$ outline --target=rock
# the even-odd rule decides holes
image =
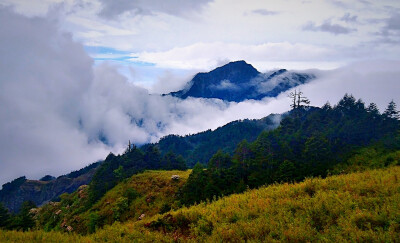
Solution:
[[[152,203],[150,202],[154,201],[155,197],[152,195],[150,195],[146,197],[146,202],[148,203]]]
[[[145,216],[145,214],[141,214],[138,219],[138,220],[142,220]]]
[[[67,221],[65,217],[63,220],[63,221],[60,226],[63,228],[67,226]]]
[[[180,178],[180,176],[178,175],[172,175],[171,178],[173,180],[179,180]]]
[[[40,209],[38,208],[33,208],[29,210],[29,214],[35,216],[39,213]]]
[[[54,207],[58,206],[60,203],[58,202],[49,202],[49,206],[50,205]]]
[[[88,185],[81,185],[78,189],[78,198],[86,198],[87,196],[87,191]]]

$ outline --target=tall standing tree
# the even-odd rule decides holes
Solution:
[[[293,110],[297,108],[297,91],[295,88],[294,92],[291,92],[288,96],[291,100],[292,102],[290,106]]]
[[[291,92],[288,96],[290,99],[291,97],[292,102],[290,106],[293,110],[300,108],[304,108],[309,106],[310,102],[308,98],[304,96],[303,97],[303,92],[295,90],[293,91],[295,92]]]
[[[9,224],[10,220],[10,215],[7,209],[7,207],[6,209],[2,203],[0,203],[0,228],[6,227]]]
[[[304,96],[303,97],[303,92],[299,91],[297,95],[298,96],[297,99],[297,108],[305,108],[309,106],[310,102],[308,98]]]
[[[34,228],[35,224],[35,222],[32,214],[31,213],[31,209],[36,207],[35,203],[31,201],[24,201],[22,204],[20,211],[12,220],[9,227],[12,229],[21,230],[26,231]]]
[[[396,105],[394,101],[392,99],[391,101],[388,105],[387,109],[385,110],[383,114],[385,117],[399,120],[400,118],[399,111],[397,111]]]
[[[370,103],[368,107],[367,108],[367,112],[374,116],[378,116],[380,114],[379,111],[379,110],[376,104],[374,103]]]

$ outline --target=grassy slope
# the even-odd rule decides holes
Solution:
[[[115,221],[137,220],[140,215],[145,214],[145,218],[155,215],[163,210],[167,212],[169,208],[176,209],[177,198],[175,196],[178,191],[186,181],[191,171],[146,171],[143,173],[135,175],[119,184],[109,191],[94,205],[88,209],[84,207],[87,201],[87,189],[79,190],[71,194],[63,195],[60,203],[46,205],[42,208],[37,216],[41,228],[49,230],[54,228],[56,230],[66,231],[66,227],[62,228],[60,223],[64,222],[73,228],[75,232],[82,233],[86,233],[105,225],[111,224]],[[181,180],[175,181],[171,179],[171,175],[179,175]],[[90,221],[96,218],[95,227],[90,228]],[[128,192],[132,192],[130,196]]]
[[[92,211],[98,211],[102,214],[110,217],[113,212],[112,208],[115,206],[119,198],[123,197],[128,188],[133,188],[139,195],[130,203],[129,208],[121,217],[122,221],[131,218],[138,218],[141,214],[145,214],[146,217],[155,215],[160,212],[161,209],[169,207],[172,209],[178,209],[176,198],[175,196],[178,190],[183,186],[192,170],[188,170],[186,171],[147,171],[138,175],[134,175],[131,179],[118,184],[117,186],[108,192],[106,194],[100,201],[93,206]],[[171,179],[172,175],[180,175],[180,180],[176,181]]]
[[[47,241],[68,242],[97,242],[101,241],[122,242],[143,241],[147,242],[156,241],[173,241],[177,239],[184,241],[229,241],[233,242],[248,241],[296,241],[300,242],[311,241],[341,242],[346,241],[370,241],[393,242],[400,239],[400,167],[396,166],[385,169],[370,170],[364,172],[333,176],[323,179],[308,179],[301,183],[274,185],[223,198],[210,203],[206,203],[156,216],[139,221],[130,221],[126,223],[116,223],[88,236],[80,236],[73,234],[63,234],[55,232],[47,233],[39,231],[25,233],[19,232],[0,232],[0,242],[20,242],[24,241],[35,242]]]

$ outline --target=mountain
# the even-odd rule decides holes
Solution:
[[[274,129],[278,126],[283,115],[277,114],[272,114],[261,119],[245,119],[231,122],[214,130],[215,131],[209,130],[195,134],[185,136],[169,135],[160,139],[160,141],[154,144],[146,144],[140,148],[145,149],[150,146],[156,146],[162,154],[164,154],[171,151],[176,154],[182,155],[189,167],[193,167],[195,163],[199,162],[203,164],[207,164],[211,157],[219,150],[232,154],[238,143],[245,139],[249,142],[253,142],[262,131],[266,131]]]
[[[90,182],[97,168],[101,164],[98,162],[90,165],[80,170],[55,178],[48,175],[39,180],[28,180],[23,176],[3,185],[0,191],[0,202],[12,212],[18,212],[24,201],[31,201],[39,206],[44,204],[66,192],[71,193],[75,191],[79,186],[87,184]]]
[[[60,202],[52,202],[40,208],[25,202],[17,215],[9,215],[0,203],[0,229],[26,230],[36,228],[41,233],[10,231],[0,231],[0,242],[3,234],[10,242],[13,238],[47,240],[57,237],[67,240],[62,234],[47,234],[42,231],[57,231],[82,233],[95,232],[88,237],[75,235],[79,241],[115,241],[119,242],[142,241],[191,241],[211,242],[218,241],[315,241],[329,238],[353,241],[356,239],[394,241],[399,238],[399,204],[395,203],[399,193],[397,176],[400,164],[400,121],[392,103],[381,115],[372,102],[367,108],[362,101],[346,94],[335,106],[312,107],[298,106],[283,117],[277,129],[261,132],[254,142],[241,141],[231,155],[219,149],[205,165],[197,163],[192,170],[160,171],[142,171],[154,168],[168,169],[174,164],[179,165],[182,160],[169,151],[162,157],[157,145],[149,145],[141,149],[129,146],[124,154],[116,156],[111,153],[98,167],[90,184],[79,188],[73,193],[60,195]],[[2,189],[26,183],[26,178],[19,178]],[[40,181],[45,182],[54,180],[51,176],[46,176]],[[229,134],[233,131],[228,129],[223,132]],[[227,135],[224,140],[232,139]],[[76,172],[75,176],[84,175]]]
[[[233,101],[238,102],[249,99],[259,100],[265,97],[275,97],[280,93],[298,85],[303,84],[315,78],[314,74],[298,73],[292,72],[282,69],[265,73],[261,73],[252,66],[244,61],[235,61],[213,70],[207,73],[197,73],[192,80],[188,83],[184,89],[179,91],[170,93],[170,95],[184,99],[188,97],[207,98],[216,98],[228,101]]]

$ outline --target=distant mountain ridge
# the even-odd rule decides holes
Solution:
[[[196,134],[184,136],[170,135],[162,138],[158,143],[143,145],[140,149],[145,152],[155,145],[160,151],[164,155],[169,152],[182,155],[189,167],[193,166],[197,162],[205,164],[219,149],[232,154],[238,143],[244,139],[250,142],[254,141],[262,131],[270,130],[276,128],[279,124],[282,115],[276,114],[272,114],[261,119],[255,119],[251,120],[247,119],[235,121],[231,122],[212,131],[208,130]],[[31,180],[21,177],[5,184],[0,192],[0,202],[12,212],[18,212],[23,202],[28,200],[32,201],[39,206],[55,199],[63,193],[71,193],[76,190],[79,186],[88,184],[92,181],[93,177],[103,162],[98,162],[84,168],[56,178],[48,175],[39,180]]]
[[[279,125],[281,119],[287,115],[287,113],[283,114],[271,114],[266,117],[259,119],[247,119],[234,121],[229,123],[214,130],[209,130],[194,134],[185,136],[173,135],[166,136],[160,139],[160,141],[154,144],[144,144],[141,148],[145,150],[150,146],[156,146],[160,151],[163,154],[170,152],[170,151],[176,154],[182,155],[189,167],[193,166],[198,162],[203,164],[207,164],[211,157],[219,150],[232,154],[237,146],[242,140],[246,140],[249,142],[253,142],[262,131],[266,131],[274,129]]]
[[[0,203],[2,203],[12,212],[18,212],[23,202],[28,200],[33,202],[38,206],[46,203],[56,198],[65,192],[70,193],[74,192],[79,186],[88,184],[91,180],[97,168],[100,164],[100,162],[96,162],[81,169],[56,178],[47,175],[40,180],[30,180],[23,177],[18,178],[3,185],[0,191]],[[52,178],[49,180],[46,178]]]
[[[195,75],[191,81],[187,84],[185,88],[179,91],[169,93],[170,95],[184,99],[189,97],[206,98],[216,98],[228,101],[240,102],[244,100],[251,99],[259,100],[265,97],[275,97],[286,90],[307,82],[315,78],[313,74],[291,72],[284,69],[282,69],[266,73],[261,73],[251,65],[242,60],[229,63],[206,73],[199,73]]]

